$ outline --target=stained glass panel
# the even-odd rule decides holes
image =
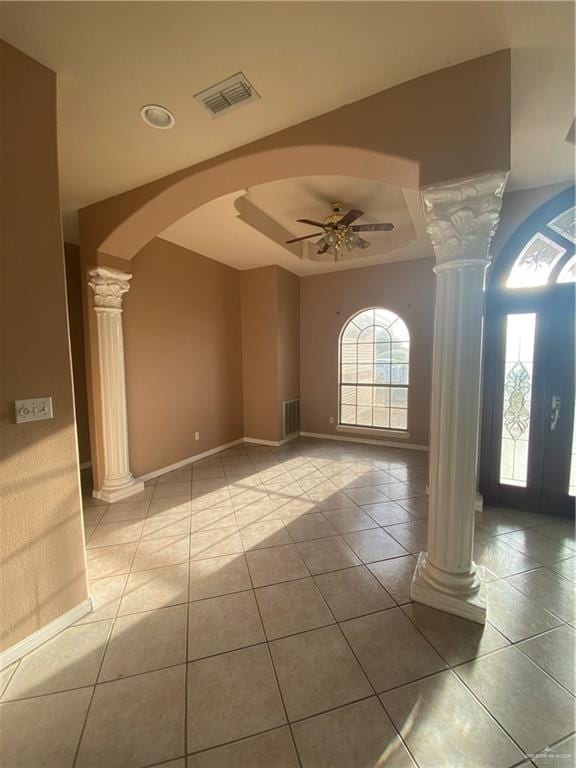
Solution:
[[[538,232],[525,246],[513,265],[506,284],[507,288],[522,288],[542,286],[546,284],[553,269],[561,257],[565,254],[566,250],[542,234]]]
[[[548,227],[573,243],[576,244],[576,207],[572,207],[555,217],[552,221],[548,223]]]
[[[536,314],[512,314],[507,316],[502,431],[500,459],[500,484],[526,487],[528,470],[533,360]]]
[[[391,311],[382,309],[368,309],[358,314],[348,322],[341,334],[340,357],[340,424],[347,425],[407,430],[407,419],[409,369],[409,332],[404,322]]]
[[[562,268],[556,282],[560,283],[567,283],[576,282],[576,255],[571,257]]]

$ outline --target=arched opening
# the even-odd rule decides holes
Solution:
[[[481,489],[489,503],[505,504],[543,513],[573,515],[576,489],[576,468],[574,430],[574,283],[576,279],[576,244],[574,186],[550,200],[530,216],[509,239],[493,269],[487,294]]]
[[[151,185],[153,189],[144,188],[131,202],[135,209],[115,224],[92,208],[92,224],[96,223],[98,231],[109,231],[105,237],[94,234],[95,240],[87,245],[108,256],[130,259],[150,240],[179,219],[204,204],[228,194],[271,181],[311,175],[330,175],[351,176],[385,182],[399,187],[417,189],[419,185],[419,163],[412,159],[399,157],[383,152],[356,146],[304,145],[280,147],[227,157],[201,164],[162,180],[160,185]]]
[[[342,330],[339,340],[339,425],[403,431],[407,430],[408,419],[410,349],[410,337],[408,329],[403,320],[392,311],[382,308],[368,308],[359,312],[348,320]]]

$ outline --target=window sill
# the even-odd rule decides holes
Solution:
[[[376,428],[351,426],[337,425],[335,428],[337,432],[361,435],[380,436],[389,438],[392,437],[399,439],[407,439],[411,436],[408,431],[400,430],[395,430]]]

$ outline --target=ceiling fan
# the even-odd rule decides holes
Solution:
[[[394,229],[394,225],[390,223],[364,224],[353,224],[356,220],[363,216],[364,212],[358,209],[352,209],[343,214],[343,204],[339,202],[333,202],[331,205],[333,213],[325,218],[323,223],[308,219],[297,219],[298,222],[321,228],[323,232],[321,239],[315,244],[319,246],[316,255],[327,253],[333,254],[337,260],[344,250],[350,251],[357,247],[364,249],[368,247],[370,243],[358,235],[358,232],[381,231],[390,231]],[[288,240],[285,244],[290,244],[319,236],[319,232]]]

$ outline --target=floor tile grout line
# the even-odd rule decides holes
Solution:
[[[375,688],[371,680],[364,667],[361,663],[348,638],[336,618],[329,604],[325,600],[325,603],[335,622],[341,636],[348,647],[352,655],[359,667],[373,692],[381,706],[384,707]],[[398,736],[405,747],[414,760],[417,766],[418,765],[402,736],[396,727],[393,721],[386,712],[387,717],[389,717],[391,723]],[[321,593],[318,587],[316,587],[320,594]],[[350,704],[355,702],[347,702]]]
[[[80,754],[80,750],[88,722],[88,720],[96,692],[96,686],[104,665],[104,661],[106,657],[114,629],[118,612],[122,603],[128,582],[129,575],[127,575],[123,586],[121,595],[115,610],[114,615],[110,623],[110,628],[104,645],[104,649],[92,687],[92,691],[80,733],[74,754],[74,758],[72,762],[72,768],[76,767]],[[130,561],[130,567],[136,556],[137,547],[135,547],[134,552]]]
[[[559,618],[563,625],[564,624],[568,625],[568,622],[566,622],[559,617]],[[495,580],[505,580],[506,577],[499,577]],[[387,558],[386,561],[389,560],[398,559],[396,558]],[[321,509],[318,510],[321,514],[323,510],[319,510]],[[380,528],[385,528],[385,526],[380,526]],[[401,501],[397,502],[399,503],[401,507]],[[562,574],[557,574],[561,577],[562,577]],[[337,569],[340,570],[348,570],[346,569]],[[189,599],[188,602],[188,606],[190,602],[190,600]],[[386,562],[384,561],[376,561],[379,562]],[[357,566],[350,566],[353,567],[359,567]],[[366,564],[364,564],[364,567],[366,567]],[[545,563],[544,565],[543,563],[544,567],[546,567]],[[398,601],[394,600],[395,603]],[[539,564],[539,568],[540,566],[542,564]],[[319,574],[314,574],[317,575],[321,575]],[[461,662],[464,663],[468,663],[466,662]],[[409,514],[409,510],[407,510]],[[326,537],[322,537],[320,538],[324,538]],[[338,621],[338,625],[339,627],[339,623]],[[521,553],[524,554],[526,553]],[[404,557],[406,556],[401,556]],[[550,631],[552,630],[547,630]],[[522,641],[517,641],[520,642]],[[284,522],[283,520],[282,522]],[[493,535],[492,533],[491,535]],[[290,538],[292,538],[291,536]],[[411,554],[413,554],[412,552]],[[529,555],[528,557],[530,557]],[[537,664],[536,666],[538,666]]]
[[[524,573],[529,573],[546,568],[552,573],[563,579],[567,584],[574,583],[569,579],[564,578],[561,574],[557,574],[549,568],[543,564],[538,564],[537,568],[530,568],[525,571],[520,570],[502,577],[493,572],[495,578],[491,579],[489,583],[504,582],[508,584],[521,594],[536,605],[541,606],[528,596],[508,581],[512,577],[520,575]],[[377,563],[388,562],[406,557],[413,557],[418,552],[411,552],[406,549],[406,554],[399,555],[374,561],[369,561],[360,563],[368,567]],[[292,541],[295,546],[306,543],[308,541],[318,541],[337,537],[344,538],[343,534],[337,533],[322,537]],[[179,534],[172,536],[160,536],[140,539],[140,542],[132,541],[125,544],[138,544],[142,541],[155,541],[176,538],[189,535],[187,534]],[[275,548],[289,545],[275,545],[264,547],[256,547],[230,554],[240,554],[249,552]],[[117,577],[122,575],[126,575],[134,571],[114,573],[105,576],[101,576],[90,580],[90,582],[99,581],[104,579]],[[194,558],[193,562],[197,562],[210,559],[214,559],[227,555],[212,555],[199,558]],[[153,568],[142,569],[134,572],[142,573],[170,566],[157,566]],[[544,609],[564,623],[569,623],[564,619],[551,611]],[[109,545],[91,549],[106,549],[115,546],[124,546],[123,545]],[[222,528],[214,528],[206,529],[206,531],[216,531]],[[370,531],[379,530],[377,528],[363,530]],[[355,531],[351,533],[361,533],[364,531]],[[358,567],[358,563],[354,566],[346,566],[349,567]],[[346,570],[338,568],[333,570]],[[333,571],[324,571],[328,573]],[[191,536],[195,535],[192,532]]]
[[[525,641],[521,641],[514,645],[521,654],[530,662],[539,669],[551,680],[558,685],[563,689],[576,701],[576,693],[567,688],[564,684],[551,675],[552,674],[548,671],[540,664],[534,659],[527,654],[523,649],[519,647],[520,643]],[[532,637],[527,639],[533,639]]]
[[[317,627],[283,635],[276,638],[269,639],[264,627],[264,632],[267,639],[260,642],[241,646],[237,648],[203,656],[193,659],[188,659],[184,662],[178,662],[168,665],[125,675],[118,678],[107,680],[96,680],[96,682],[70,688],[55,690],[42,694],[19,697],[11,699],[6,699],[1,703],[8,703],[73,691],[110,683],[147,674],[154,671],[160,671],[180,666],[184,663],[189,663],[232,653],[237,650],[242,650],[248,648],[313,632],[318,629],[339,626],[344,623],[380,613],[384,613],[395,608],[401,608],[408,603],[389,607],[339,621],[335,619],[333,623],[324,624]],[[375,695],[380,695],[389,691],[398,689],[417,681],[450,670],[454,671],[463,666],[479,659],[483,659],[497,654],[521,643],[549,633],[561,627],[556,627],[533,636],[514,642],[506,646],[488,651],[480,655],[475,656],[452,665],[440,653],[436,648],[432,647],[447,665],[445,669],[440,670],[424,675],[413,680],[385,690]],[[140,615],[146,613],[166,610],[186,603],[178,603],[146,611],[115,617],[120,619],[130,616]],[[216,598],[226,596],[230,594],[240,594],[244,592],[254,592],[265,587],[251,588],[216,596]],[[523,652],[526,657],[556,683],[562,687],[565,687],[560,683]],[[115,619],[102,619],[95,623],[111,622]],[[189,602],[199,602],[215,598],[211,597]],[[414,625],[417,630],[422,634],[419,628]],[[424,639],[430,644],[427,638],[423,635]],[[299,580],[304,580],[310,577],[304,577]],[[567,623],[560,626],[571,626]],[[293,583],[289,581],[281,584]],[[266,586],[278,586],[276,584]]]
[[[267,634],[264,624],[263,625],[266,640],[259,642],[241,646],[237,649],[227,650],[212,654],[208,654],[204,656],[193,659],[187,658],[185,662],[177,662],[173,664],[167,665],[144,671],[128,674],[118,678],[107,680],[101,680],[97,679],[96,682],[71,688],[52,691],[45,694],[39,694],[39,696],[45,696],[49,695],[101,685],[143,675],[153,671],[158,671],[179,666],[183,663],[189,663],[202,660],[208,658],[212,658],[234,652],[236,650],[262,645],[265,641],[268,643],[312,632],[318,629],[335,626],[339,626],[344,623],[380,613],[384,613],[396,608],[401,608],[411,603],[395,604],[392,606],[341,620],[336,619],[330,606],[326,604],[328,609],[334,620],[332,623],[324,624],[313,628],[291,633],[270,639]],[[280,584],[288,584],[299,581],[310,579],[314,580],[314,577],[306,576],[299,579],[290,580],[260,587],[251,587],[247,589],[239,590],[221,595],[217,595],[212,597],[203,598],[197,601],[188,601],[188,604],[192,602],[200,602],[226,596],[233,594],[240,594],[244,592],[255,592],[260,589],[265,589],[271,586],[277,586]],[[184,602],[157,607],[146,611],[140,611],[130,614],[118,615],[114,618],[101,619],[92,623],[99,623],[112,622],[132,616],[136,616],[148,613],[153,613],[166,610],[187,604]],[[446,668],[454,669],[468,663],[476,658],[482,658],[500,652],[506,648],[499,648],[484,654],[480,657],[476,657],[460,662],[455,665],[451,665],[444,659],[449,666]],[[33,698],[37,698],[38,696],[33,695],[4,700],[7,702],[18,701]],[[320,592],[323,602],[327,603],[321,592]],[[410,683],[406,683],[393,687],[395,688]],[[424,675],[420,680],[431,675]],[[363,566],[352,566],[354,568]],[[350,568],[342,570],[351,570]],[[533,639],[531,637],[525,639]],[[548,632],[553,630],[547,630]]]
[[[521,590],[509,581],[510,578],[527,573],[534,572],[534,570],[542,570],[540,569],[535,569],[532,571],[527,571],[521,572],[497,579],[497,581],[503,581],[515,590],[531,603],[538,607],[542,610],[561,621],[567,623],[574,619],[566,620],[550,609],[543,606],[529,595]],[[576,618],[576,613],[574,615]]]
[[[275,732],[287,728],[290,732],[290,727],[288,721],[286,723],[259,731],[252,734],[228,741],[223,742],[217,745],[208,747],[192,752],[187,753],[184,757],[189,757],[199,755],[228,746],[245,742],[255,738]],[[293,738],[292,741],[297,758],[300,759]],[[154,768],[155,764],[154,764],[147,768]],[[274,768],[274,766],[270,766],[269,768]],[[300,768],[302,764],[299,762]]]
[[[189,679],[189,662],[188,664],[189,648],[190,618],[190,594],[191,572],[190,568],[191,540],[191,519],[189,525],[188,552],[188,563],[186,571],[187,585],[187,590],[185,634],[184,654],[185,662],[184,689],[184,732],[183,736],[184,746],[184,754],[187,755],[188,743],[188,701]]]
[[[76,767],[80,752],[82,742],[86,729],[98,682],[106,657],[122,602],[128,585],[130,572],[137,552],[139,540],[131,557],[129,570],[125,580],[124,585],[110,624],[110,627],[96,676],[94,680],[93,687],[83,724],[80,734],[72,764],[72,768]],[[150,506],[152,497],[144,500],[147,501],[147,514]]]
[[[13,678],[19,667],[23,657],[13,662],[14,668],[9,675],[9,676],[3,687],[0,690],[0,703],[4,703],[4,695],[8,688]],[[11,664],[6,668],[10,669]]]
[[[287,709],[275,666],[268,638],[268,634],[262,616],[255,589],[250,565],[247,558],[245,558],[248,574],[252,589],[252,594],[257,610],[265,641],[268,659],[272,669],[278,692],[281,702],[286,722],[288,726],[292,742],[297,758],[299,767],[303,768],[302,763],[288,715]]]
[[[496,716],[492,714],[488,708],[475,693],[469,685],[455,672],[453,673],[456,677],[484,710],[490,719],[494,721],[498,726],[518,748],[524,756],[524,760],[527,757],[526,752],[520,744],[496,717]],[[504,648],[499,650],[505,650]]]

